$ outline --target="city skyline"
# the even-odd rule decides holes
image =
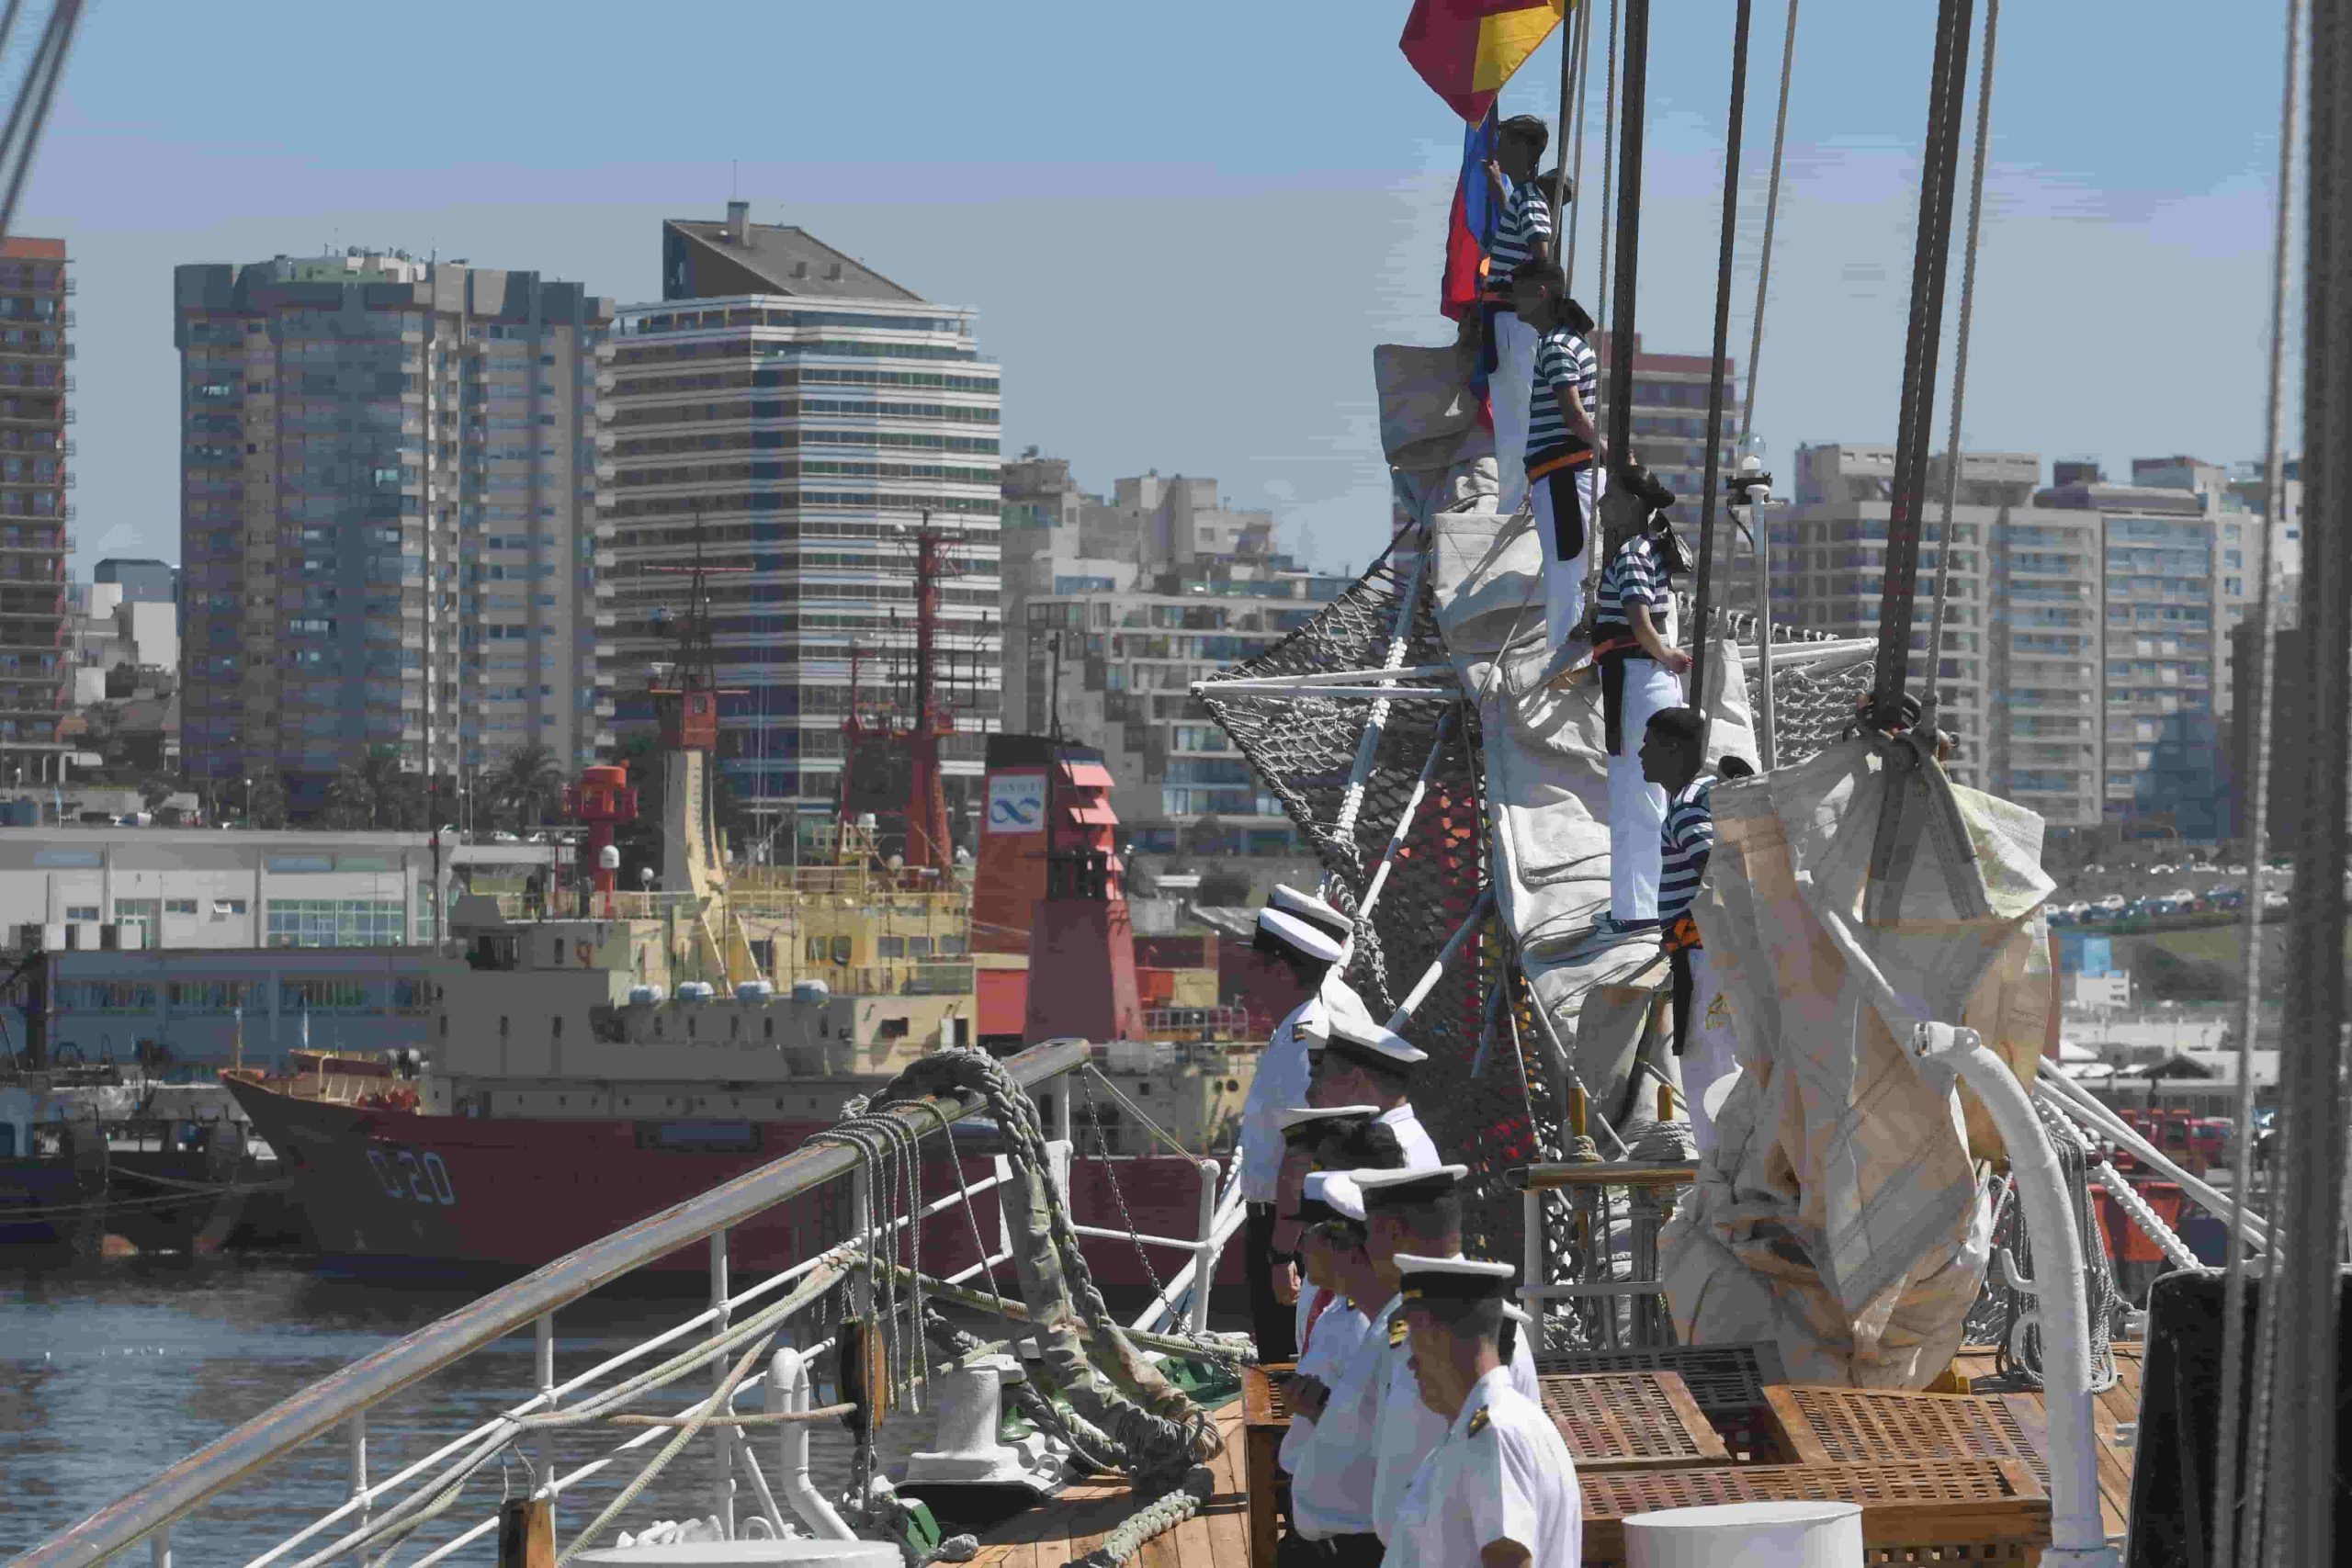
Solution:
[[[171,554],[176,412],[161,303],[173,265],[362,243],[576,278],[624,305],[659,298],[653,221],[716,209],[734,185],[762,221],[800,223],[936,301],[978,310],[1007,370],[1005,443],[1071,453],[1098,473],[1171,466],[1224,475],[1236,504],[1273,509],[1284,545],[1328,567],[1362,564],[1384,539],[1388,509],[1365,372],[1374,341],[1440,341],[1434,276],[1460,133],[1395,54],[1392,20],[1328,5],[1249,19],[1245,51],[1213,12],[1124,17],[1085,32],[1093,47],[1155,62],[1154,75],[1084,71],[1059,6],[1018,31],[921,6],[888,115],[870,115],[854,73],[794,73],[789,93],[701,94],[684,78],[647,83],[654,112],[616,118],[548,113],[562,96],[477,80],[506,50],[539,50],[547,82],[594,83],[605,36],[594,6],[560,37],[467,12],[468,51],[433,58],[469,109],[466,130],[368,110],[366,89],[312,65],[334,29],[239,34],[240,60],[274,81],[259,102],[220,102],[179,66],[220,51],[218,24],[188,13],[93,12],[16,228],[66,238],[82,278],[80,567],[103,556]],[[2163,6],[2126,34],[2074,15],[2006,17],[1965,446],[2099,455],[2114,471],[2135,451],[2184,450],[2223,462],[2258,448],[2277,25],[2262,17],[2200,49],[2207,111],[2195,118],[2097,112],[2075,68],[2096,55],[2109,82],[2169,68]],[[1891,434],[1928,40],[1918,19],[1827,4],[1804,12],[1758,426],[1779,462],[1803,442]],[[1654,42],[1641,329],[1654,349],[1703,353],[1710,309],[1729,6]],[[712,11],[732,48],[788,60],[854,48],[853,17]],[[1749,277],[1769,127],[1755,111],[1778,56],[1777,17],[1755,38],[1741,273]],[[2199,399],[2169,394],[2170,335],[2151,326],[2178,301],[2199,315]],[[1512,82],[1504,108],[1551,114],[1557,58],[1547,47]],[[1332,258],[1306,291],[1262,287],[1303,254]],[[1586,148],[1588,188],[1599,188],[1599,106]],[[1745,357],[1745,287],[1735,290],[1733,353]],[[1149,355],[1105,352],[1125,321]],[[1578,275],[1589,290],[1595,234],[1588,220]],[[334,158],[313,132],[334,116]]]

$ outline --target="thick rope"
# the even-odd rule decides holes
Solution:
[[[2288,0],[2273,246],[2263,524],[2254,555],[2258,588],[2248,619],[2254,641],[2252,747],[2242,941],[2241,1001],[2237,1045],[2238,1097],[2232,1161],[2232,1195],[2242,1204],[2253,1204],[2254,1051],[2260,1024],[2262,878],[2267,862],[2275,674],[2270,539],[2279,522],[2284,478],[2282,415],[2286,394],[2286,314],[2290,283],[2293,175],[2302,0]],[[2261,1557],[2262,1481],[2267,1455],[2271,1364],[2276,1351],[2267,1314],[2257,1332],[2252,1389],[2245,1387],[2245,1317],[2248,1283],[2246,1241],[2241,1226],[2229,1226],[2216,1453],[2246,1452],[2248,1483],[2241,1517],[2234,1465],[2218,1464],[2214,1480],[2212,1561],[2215,1568],[2258,1562]]]
[[[586,1529],[577,1534],[556,1558],[559,1568],[589,1545],[649,1487],[716,1414],[726,1408],[734,1392],[772,1342],[772,1335],[754,1343],[734,1365],[710,1398],[694,1411],[687,1421],[646,1466],[598,1516]]]
[[[2201,1272],[2205,1266],[2154,1210],[2134,1187],[2119,1173],[2109,1159],[2100,1155],[2091,1168],[2102,1186],[2143,1233],[2156,1242],[2175,1268]]]
[[[1785,143],[1799,0],[1788,2],[1764,221],[1758,254],[1756,303],[1751,323],[1749,370],[1745,385],[1740,426],[1742,440],[1755,440],[1754,417]],[[1758,580],[1758,700],[1755,711],[1759,765],[1769,770],[1779,764],[1777,710],[1772,656],[1773,629],[1770,622],[1770,525],[1760,514],[1761,507],[1751,507]]]
[[[1881,728],[1894,727],[1907,681],[1927,451],[1941,330],[1962,91],[1964,85],[1971,0],[1939,0],[1923,154],[1908,325],[1900,392],[1895,460],[1872,713]]]
[[[1728,107],[1715,303],[1695,592],[1697,626],[1705,627],[1711,604],[1717,500],[1725,393],[1725,361],[1728,341],[1752,0],[1736,0]],[[1708,638],[1700,632],[1693,637],[1688,700],[1705,722]]]
[[[1927,692],[1923,698],[1923,726],[1931,725],[1940,693],[1941,649],[1954,557],[1953,513],[1962,463],[1962,428],[1989,134],[1989,114],[1994,78],[1999,0],[1986,0],[1986,17],[1974,133],[1973,170],[1955,347],[1955,366],[1939,535],[1939,557],[1928,644]]]

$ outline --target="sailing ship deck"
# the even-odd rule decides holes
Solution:
[[[1010,1521],[986,1536],[974,1563],[994,1568],[1062,1568],[1100,1544],[1138,1505],[1122,1483],[1112,1481],[1075,1484],[1042,1506]],[[1144,1568],[1234,1568],[1249,1562],[1249,1513],[1241,1403],[1237,1399],[1216,1413],[1226,1448],[1214,1465],[1216,1490],[1203,1508],[1184,1523],[1147,1544],[1135,1561]],[[2120,1540],[2126,1524],[2134,1449],[2118,1438],[2118,1427],[2137,1422],[2143,1348],[2139,1344],[2118,1344],[2115,1348],[2119,1382],[2094,1401],[2094,1423],[2098,1443],[2102,1510],[2109,1540]],[[1993,1376],[1995,1357],[1990,1348],[1971,1348],[1956,1359],[1957,1370],[1973,1380]]]

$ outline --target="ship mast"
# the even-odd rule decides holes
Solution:
[[[933,525],[927,510],[915,535],[915,577],[916,637],[912,717],[908,741],[910,768],[906,814],[907,832],[904,857],[908,868],[932,867],[944,876],[953,863],[941,761],[941,738],[955,731],[955,717],[938,692],[938,633],[941,580],[947,570],[946,548],[953,541]]]

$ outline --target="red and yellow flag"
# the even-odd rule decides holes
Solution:
[[[1465,121],[1476,124],[1484,118],[1504,84],[1558,25],[1570,0],[1416,0],[1400,39],[1400,49],[1416,71]]]

